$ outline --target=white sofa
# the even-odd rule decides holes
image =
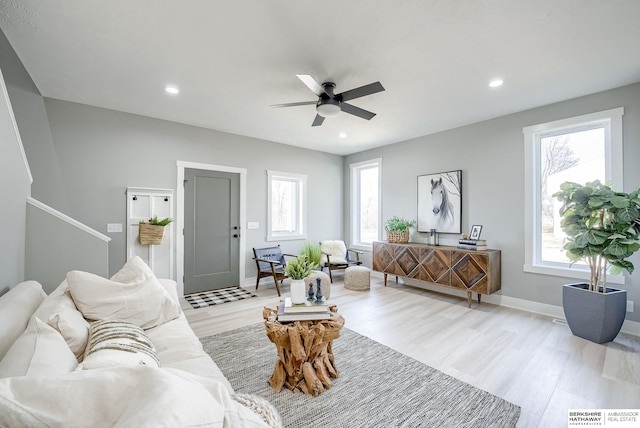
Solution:
[[[279,417],[271,405],[258,397],[237,395],[214,361],[203,350],[180,308],[174,281],[156,279],[149,268],[138,258],[134,258],[109,280],[84,272],[70,272],[64,282],[47,297],[40,284],[33,281],[20,283],[0,298],[0,426],[58,427],[164,427],[259,427],[280,425]],[[101,328],[114,328],[100,339]]]

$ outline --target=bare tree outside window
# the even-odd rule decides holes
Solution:
[[[280,180],[273,180],[272,187],[272,231],[277,232],[290,232],[295,230],[296,219],[295,216],[295,205],[296,185],[294,181]]]
[[[378,232],[379,228],[378,221],[379,217],[378,212],[378,197],[379,193],[378,188],[378,167],[363,169],[360,172],[360,240],[364,243],[371,243],[378,238]]]
[[[352,197],[351,206],[351,243],[354,247],[369,248],[375,240],[380,239],[381,206],[380,183],[382,172],[382,159],[373,159],[352,164],[350,164],[351,192]]]
[[[541,200],[543,220],[543,230],[553,229],[553,210],[554,202],[551,195],[560,189],[555,189],[551,192],[548,191],[548,180],[549,176],[571,168],[580,162],[569,145],[569,141],[567,136],[557,136],[541,140]]]
[[[584,183],[598,179],[605,182],[605,144],[603,127],[584,131],[577,131],[546,137],[540,139],[540,212],[541,246],[541,260],[548,262],[570,263],[563,249],[567,237],[560,228],[559,203],[551,196],[560,190],[560,184],[566,181]]]
[[[286,172],[267,170],[268,186],[267,190],[268,200],[267,225],[267,241],[306,239],[306,175]]]

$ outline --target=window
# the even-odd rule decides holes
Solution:
[[[351,174],[352,194],[351,220],[352,222],[352,246],[370,249],[373,241],[378,240],[380,235],[381,175],[381,159],[374,160],[356,163],[350,165]]]
[[[305,229],[306,225],[306,175],[297,174],[273,171],[267,171],[268,179],[268,217],[267,222],[268,226],[267,237],[267,241],[282,240],[305,239],[306,235]]]
[[[563,246],[566,241],[566,236],[560,227],[559,202],[551,196],[559,190],[560,184],[566,181],[581,183],[596,180],[603,182],[611,182],[613,187],[622,189],[622,122],[623,108],[606,111],[522,128],[525,138],[525,271],[584,279],[588,279],[588,267],[582,263],[570,264],[564,253]],[[625,280],[620,276],[608,278],[609,282],[619,282]]]

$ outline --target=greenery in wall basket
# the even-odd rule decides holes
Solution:
[[[172,219],[166,218],[162,220],[158,220],[157,216],[155,216],[148,221],[139,221],[139,242],[143,245],[160,245],[162,242],[165,226],[172,222]]]
[[[158,219],[157,216],[152,217],[148,222],[146,221],[140,221],[140,224],[148,224],[160,226],[165,226],[174,221],[170,218],[165,218],[161,220]]]
[[[291,260],[286,263],[285,270],[287,276],[293,280],[301,280],[305,278],[311,274],[313,267],[306,255],[300,255],[295,259]]]
[[[632,274],[634,265],[627,259],[640,249],[640,188],[628,193],[613,191],[609,185],[596,180],[583,185],[566,181],[560,186],[561,190],[553,195],[563,204],[560,210],[562,228],[568,237],[568,241],[564,246],[568,258],[573,262],[585,259],[590,269],[589,290],[606,292],[606,265],[611,264],[611,274],[619,274],[625,270]],[[601,281],[604,285],[599,289]]]

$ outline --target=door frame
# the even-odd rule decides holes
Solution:
[[[246,178],[247,170],[243,168],[225,166],[184,161],[177,161],[177,183],[176,202],[177,206],[176,225],[176,280],[180,296],[184,296],[184,237],[183,233],[184,225],[184,185],[185,169],[196,169],[232,173],[236,173],[240,175],[239,216],[240,231],[239,254],[239,285],[243,284],[245,276],[245,256],[246,240],[244,226],[246,222]]]

